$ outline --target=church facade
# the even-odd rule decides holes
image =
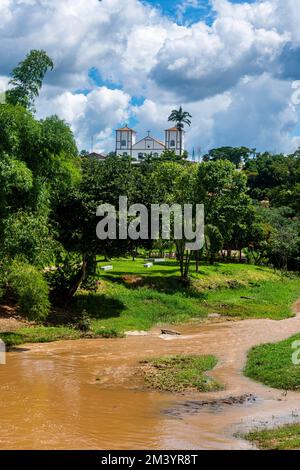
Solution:
[[[137,133],[126,125],[125,126],[116,130],[116,146],[115,151],[117,155],[123,156],[127,155],[137,160],[143,160],[146,156],[151,154],[155,157],[159,157],[165,150],[172,150],[179,156],[184,150],[184,131],[180,131],[176,126],[165,130],[165,137],[164,142],[150,135],[150,131],[148,131],[148,135],[139,141],[136,137]]]

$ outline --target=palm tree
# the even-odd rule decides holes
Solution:
[[[183,111],[182,106],[177,110],[175,108],[171,113],[167,121],[171,121],[176,122],[176,126],[177,128],[180,132],[180,157],[182,154],[182,132],[184,128],[184,124],[187,124],[190,128],[191,124],[191,119],[192,117],[189,112]]]

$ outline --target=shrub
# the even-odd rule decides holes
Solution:
[[[46,318],[49,312],[50,307],[49,296],[49,288],[41,272],[34,266],[24,263],[14,261],[8,273],[8,285],[15,297],[22,312],[31,320],[42,320]]]
[[[48,284],[50,288],[50,293],[51,303],[54,305],[65,306],[66,301],[68,294],[73,282],[74,282],[74,278],[80,269],[82,261],[78,255],[72,254],[67,254],[63,259],[61,263],[57,265],[57,268],[46,272],[45,275]]]
[[[90,292],[97,292],[97,291],[99,284],[99,280],[97,276],[90,275],[86,277],[81,284],[81,288]]]
[[[74,316],[73,320],[72,325],[74,328],[83,332],[87,332],[91,330],[91,321],[89,316],[86,310],[84,309],[83,311]]]

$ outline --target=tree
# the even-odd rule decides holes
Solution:
[[[247,246],[247,235],[249,228],[254,221],[254,209],[251,199],[248,194],[246,175],[241,172],[236,170],[235,166],[227,160],[219,160],[200,163],[198,168],[196,200],[204,204],[205,212],[205,223],[217,227],[221,233],[224,243],[224,247],[230,252],[232,250],[241,250]]]
[[[286,207],[276,208],[268,208],[258,207],[256,211],[256,217],[258,222],[264,226],[267,237],[265,238],[266,242],[263,246],[264,247],[268,257],[275,267],[282,269],[288,269],[289,265],[295,267],[299,266],[300,234],[300,223],[297,218],[291,217],[292,213],[291,209]]]
[[[182,160],[182,156],[176,155],[176,152],[173,150],[167,149],[163,151],[159,158],[160,161],[180,162]]]
[[[281,154],[277,155],[273,155],[267,152],[261,154],[257,154],[256,157],[248,161],[245,166],[251,196],[258,201],[268,200],[271,205],[278,207],[287,206],[292,208],[295,215],[299,215],[300,211],[299,187],[300,185],[300,152],[298,151],[293,154],[288,156]]]
[[[182,154],[182,133],[184,128],[184,124],[191,126],[191,120],[192,116],[188,112],[184,111],[183,110],[181,106],[178,110],[174,109],[171,113],[167,121],[171,121],[176,122],[176,126],[180,133],[180,157]]]
[[[54,64],[44,50],[31,50],[30,52],[23,61],[19,63],[17,67],[12,70],[12,77],[9,83],[13,87],[6,92],[6,100],[9,104],[22,106],[27,109],[33,110],[35,98],[38,96],[41,88],[44,77],[48,69],[53,69]]]
[[[195,185],[197,173],[197,166],[183,162],[174,162],[168,161],[162,162],[156,166],[151,175],[150,180],[153,181],[153,185],[156,189],[153,194],[156,196],[155,202],[152,195],[149,199],[152,203],[167,204],[171,206],[178,203],[182,208],[184,204],[193,204],[195,200]],[[192,252],[186,248],[186,243],[194,240],[186,240],[184,232],[181,239],[173,239],[176,249],[176,255],[180,266],[181,280],[185,285],[189,283],[189,271]],[[174,225],[174,215],[171,221],[171,234],[172,236]]]
[[[208,252],[210,264],[214,264],[217,255],[223,247],[223,238],[218,227],[208,224],[205,228],[205,243],[207,252]]]
[[[21,107],[4,104],[0,106],[0,179],[1,183],[0,198],[9,198],[9,203],[4,201],[0,207],[0,211],[6,211],[9,205],[9,211],[24,209],[33,211],[50,197],[52,201],[79,181],[81,173],[80,166],[80,160],[77,156],[77,150],[74,137],[69,127],[65,122],[54,116],[41,121],[36,120],[30,112]],[[10,194],[7,193],[11,187]]]
[[[15,76],[24,82],[15,82],[16,88],[8,92],[12,102],[0,105],[0,256],[1,254],[0,288],[7,289],[14,294],[15,299],[21,307],[23,312],[33,318],[45,318],[49,310],[48,286],[45,280],[45,267],[56,264],[58,258],[64,250],[58,239],[58,229],[55,223],[55,214],[60,201],[81,182],[80,160],[74,138],[69,126],[56,116],[41,121],[37,120],[26,106],[37,96],[43,76],[41,69],[42,55],[31,54],[29,62],[25,60],[15,71]],[[37,57],[37,64],[29,63]],[[19,102],[19,97],[26,101]]]
[[[96,208],[102,204],[111,204],[117,209],[120,195],[127,197],[129,205],[136,201],[135,197],[137,189],[136,178],[136,168],[132,163],[130,157],[123,157],[117,158],[113,156],[107,158],[103,161],[98,161],[94,159],[86,159],[83,163],[83,172],[82,179],[79,185],[68,192],[61,198],[54,214],[55,218],[54,222],[58,229],[59,234],[58,239],[65,249],[65,255],[58,265],[60,277],[56,294],[56,301],[66,304],[70,302],[82,282],[90,274],[96,273],[96,256],[101,254],[108,258],[113,256],[117,256],[132,253],[137,245],[130,240],[99,240],[96,235],[96,227],[99,219],[96,215]],[[71,262],[65,262],[68,257]],[[117,225],[119,219],[117,213]]]
[[[45,267],[49,262],[55,258],[55,252],[60,249],[59,245],[54,239],[55,234],[53,228],[49,222],[47,213],[32,213],[20,211],[6,218],[3,223],[3,239],[0,248],[0,253],[10,259],[18,259],[26,262],[41,268]]]
[[[209,151],[203,158],[204,161],[208,161],[227,160],[234,164],[237,168],[241,166],[244,162],[249,160],[251,154],[253,154],[253,150],[251,150],[245,147],[219,147],[221,148],[216,148]]]

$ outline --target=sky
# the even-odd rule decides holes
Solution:
[[[85,149],[103,152],[114,150],[114,129],[126,123],[135,128],[140,139],[150,130],[155,137],[163,139],[163,132],[168,126],[168,117],[172,109],[181,106],[192,115],[192,127],[186,129],[186,145],[189,151],[200,155],[215,147],[244,145],[262,151],[290,153],[300,147],[300,0],[150,0],[0,0],[0,92],[7,89],[10,71],[32,49],[44,49],[56,64],[54,70],[48,73],[36,105],[38,119],[55,113],[71,125],[80,150]]]

